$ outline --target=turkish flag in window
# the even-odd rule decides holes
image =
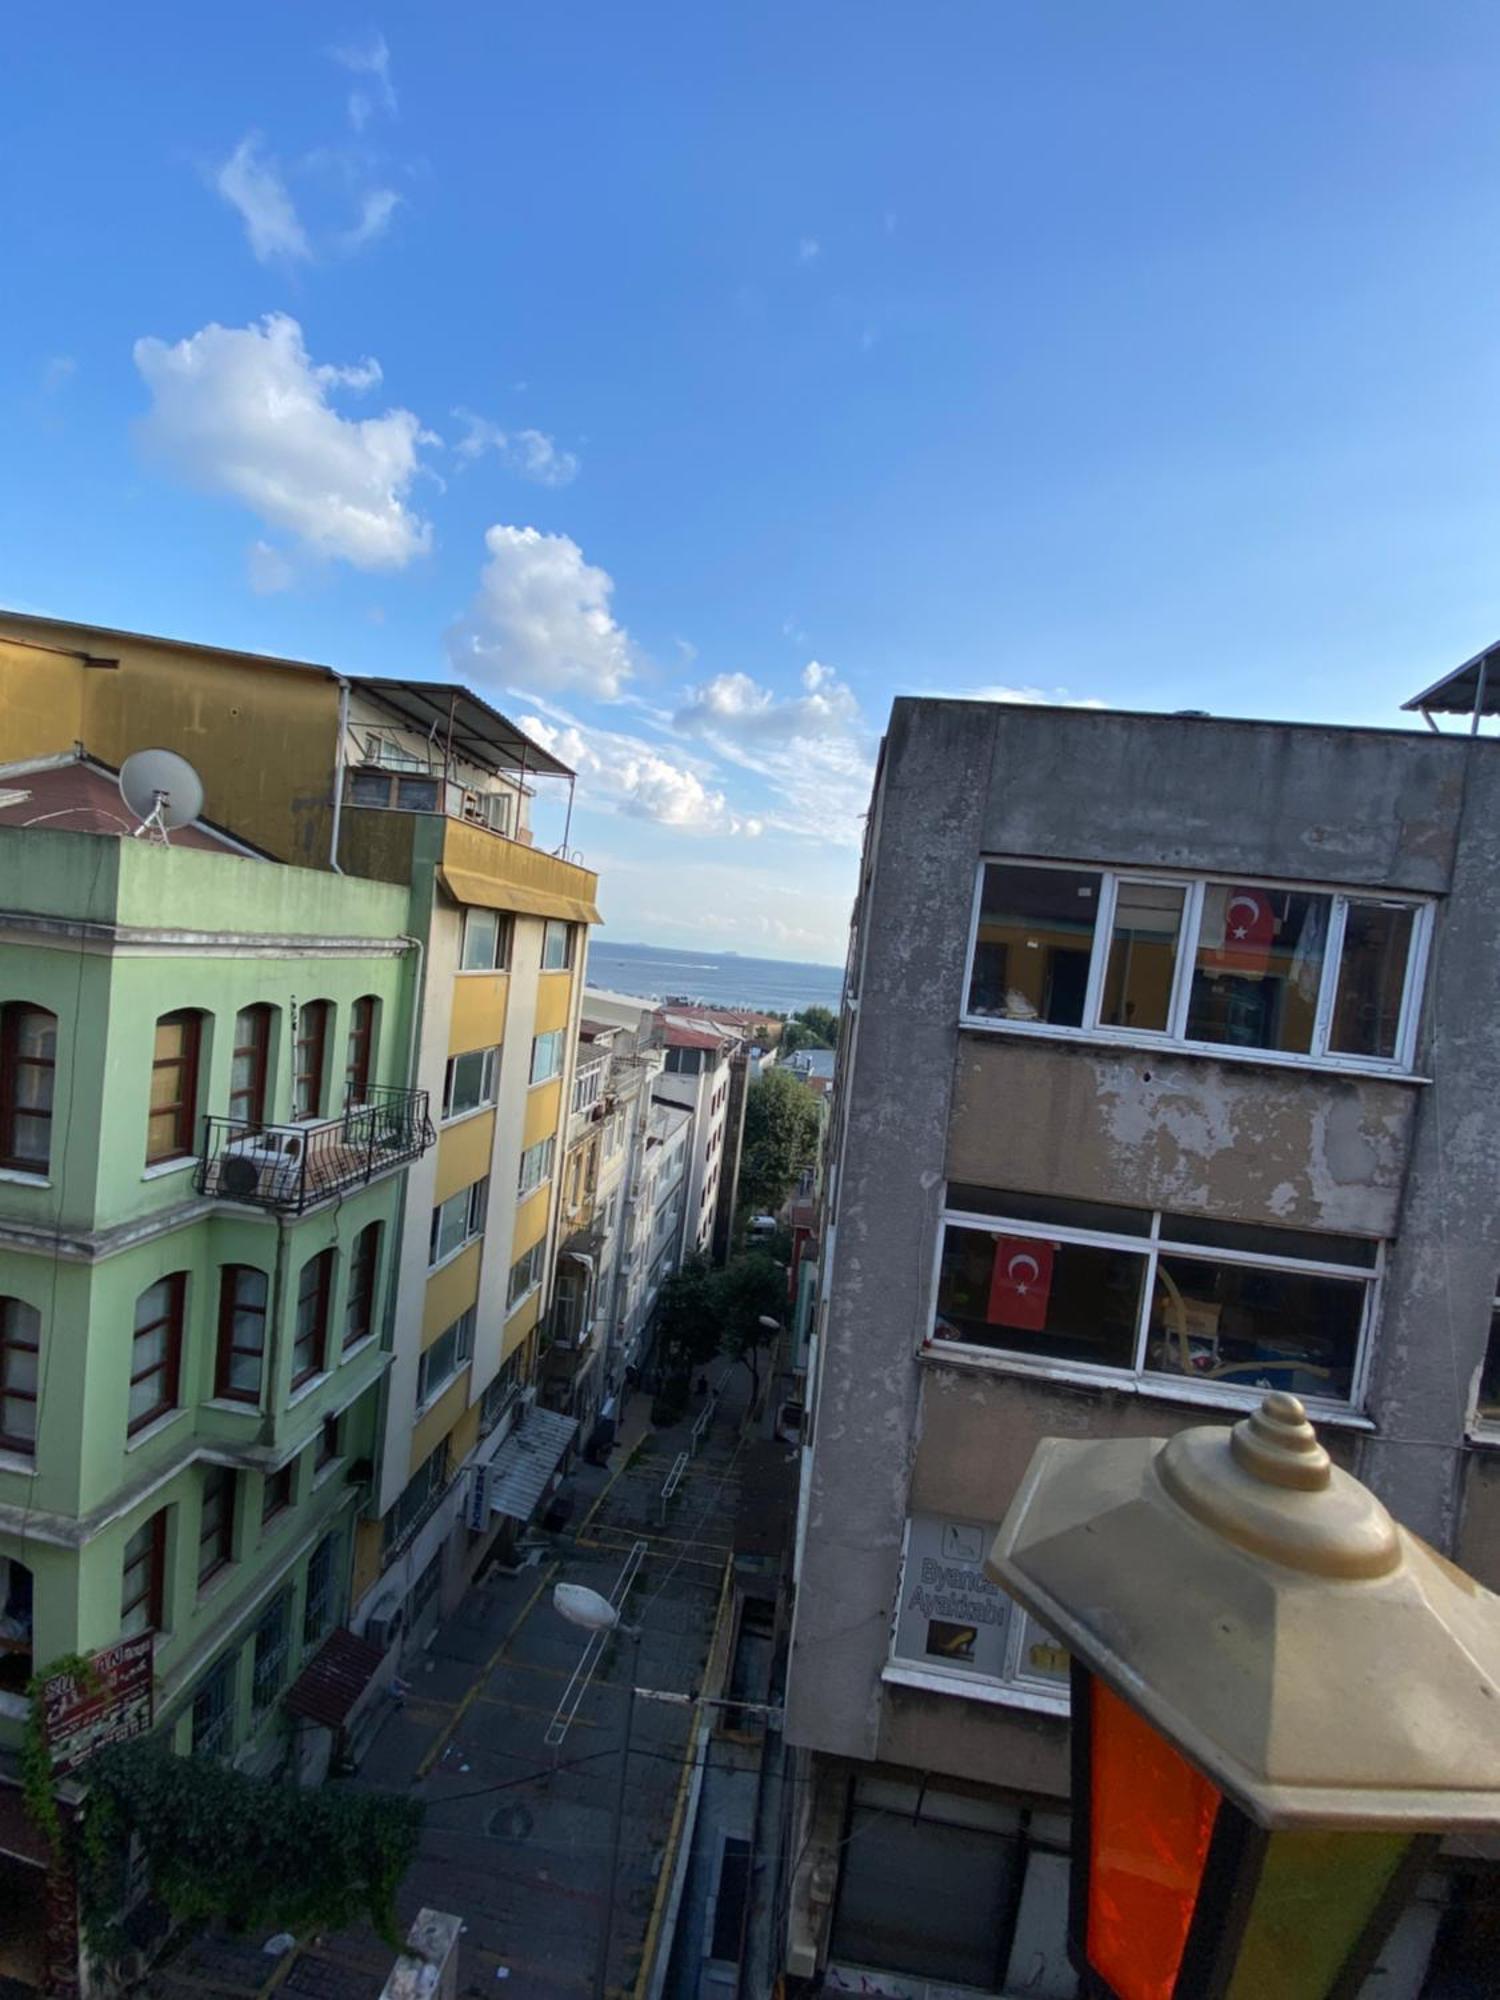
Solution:
[[[1213,892],[1223,898],[1223,943],[1215,957],[1217,969],[1249,974],[1265,974],[1276,930],[1276,917],[1270,892],[1262,888],[1234,886]]]
[[[1043,1241],[1003,1236],[996,1242],[986,1318],[988,1323],[1039,1332],[1045,1329],[1056,1247]]]

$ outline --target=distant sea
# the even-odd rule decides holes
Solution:
[[[733,953],[690,952],[592,939],[587,960],[589,985],[656,1001],[679,996],[711,1005],[732,1006],[789,1014],[814,1004],[838,1010],[842,986],[842,968],[743,956]]]

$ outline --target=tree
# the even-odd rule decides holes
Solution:
[[[821,1124],[819,1098],[791,1073],[775,1066],[750,1086],[747,1093],[737,1203],[740,1219],[763,1212],[774,1213],[782,1206],[804,1169],[815,1159]]]
[[[821,1045],[832,1048],[837,1046],[839,1037],[839,1018],[831,1009],[817,1005],[811,1005],[797,1012],[795,1019],[821,1038]]]
[[[701,1259],[693,1258],[668,1277],[662,1285],[657,1308],[657,1334],[660,1382],[656,1403],[660,1421],[671,1421],[687,1407],[692,1371],[707,1362],[719,1348],[719,1326],[716,1301],[712,1298],[710,1270]]]
[[[758,1248],[734,1257],[709,1279],[709,1296],[717,1322],[722,1351],[746,1365],[752,1375],[752,1403],[759,1390],[758,1351],[773,1335],[760,1321],[767,1318],[781,1325],[786,1315],[788,1298],[786,1269],[766,1251]]]

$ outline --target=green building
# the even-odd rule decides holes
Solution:
[[[265,1770],[288,1759],[291,1726],[278,1700],[321,1641],[347,1614],[356,1514],[370,1493],[407,1167],[433,1141],[425,1094],[408,1087],[419,956],[406,936],[406,888],[275,863],[199,823],[162,843],[122,836],[119,796],[106,773],[77,757],[0,779],[0,1778],[14,1771],[30,1675],[57,1657],[153,1632],[156,1718],[173,1743]],[[0,1902],[38,1885],[0,1845]]]

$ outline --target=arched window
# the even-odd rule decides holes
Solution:
[[[328,1000],[314,1000],[303,1005],[298,1011],[294,1050],[293,1117],[299,1120],[311,1120],[321,1116],[324,1108],[326,1050],[332,1007]]]
[[[58,1019],[50,1012],[26,1002],[12,1001],[0,1008],[0,1165],[25,1172],[44,1173],[49,1169]]]
[[[141,1293],[136,1303],[132,1344],[127,1430],[132,1435],[178,1405],[187,1273],[178,1271],[162,1278]]]
[[[194,1010],[180,1010],[158,1018],[155,1031],[146,1155],[147,1165],[188,1157],[193,1152],[196,1122],[202,1015]]]
[[[265,1120],[273,1008],[265,1003],[258,1003],[240,1010],[236,1017],[228,1116],[252,1128],[258,1128]]]
[[[215,1378],[215,1396],[257,1405],[261,1395],[266,1337],[268,1282],[266,1271],[251,1266],[228,1264],[221,1266],[218,1339]]]
[[[350,1262],[350,1273],[344,1327],[343,1348],[350,1349],[376,1330],[376,1298],[382,1227],[379,1220],[366,1225],[355,1239]]]
[[[363,995],[355,1001],[351,1010],[346,1053],[345,1100],[346,1106],[356,1105],[364,1101],[374,1075],[376,1018],[378,1002],[375,995]]]
[[[36,1308],[15,1297],[0,1297],[0,1449],[34,1456],[36,1440],[39,1385],[40,1317]]]
[[[294,1390],[326,1369],[327,1359],[329,1309],[336,1252],[330,1247],[312,1257],[302,1266],[297,1294],[291,1384]]]

